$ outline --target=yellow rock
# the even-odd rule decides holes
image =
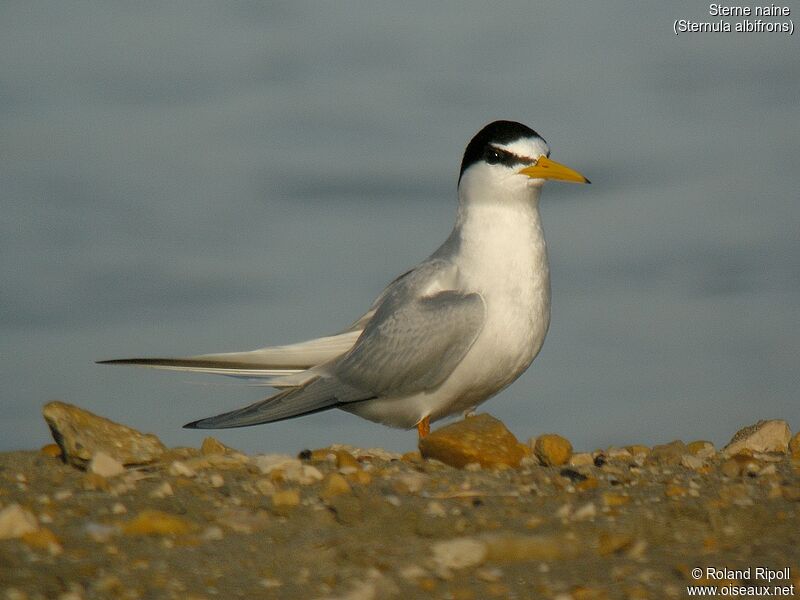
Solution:
[[[581,453],[574,453],[571,457],[569,461],[569,466],[590,466],[594,464],[594,459],[591,453],[583,452]]]
[[[206,455],[225,454],[232,450],[215,438],[213,437],[205,437],[200,447],[201,454]]]
[[[571,443],[566,439],[556,434],[545,434],[536,438],[534,449],[534,453],[541,463],[546,466],[558,466],[566,464],[569,460],[572,454],[573,449]]]
[[[573,485],[577,491],[586,491],[590,490],[595,489],[599,486],[599,482],[597,478],[589,476],[585,479]]]
[[[352,493],[352,489],[346,479],[340,473],[331,473],[326,480],[320,492],[320,498],[323,500],[329,500],[329,499],[339,495]]]
[[[135,518],[128,522],[123,527],[123,533],[130,535],[160,535],[164,536],[173,535],[184,535],[190,532],[194,529],[194,525],[189,521],[177,515],[168,513],[161,511],[148,509],[140,512]]]
[[[454,467],[462,468],[471,463],[477,463],[484,467],[496,467],[501,464],[516,468],[525,455],[523,447],[512,433],[498,420],[487,414],[481,414],[438,429],[420,440],[419,449],[423,457],[435,459]]]
[[[625,447],[633,456],[642,455],[647,456],[650,452],[650,448],[644,445],[639,444],[636,444]]]
[[[401,460],[404,462],[417,463],[422,461],[422,454],[418,451],[413,451],[411,452],[406,452],[401,456]]]
[[[44,528],[43,528],[23,534],[21,539],[25,544],[34,549],[41,550],[47,550],[53,555],[59,555],[63,550],[62,546],[56,535],[50,529]]]
[[[293,488],[291,489],[280,490],[273,493],[271,497],[273,506],[276,507],[293,507],[299,505],[301,499],[299,490]]]
[[[62,453],[61,448],[56,444],[47,444],[40,449],[40,452],[46,456],[53,457],[61,457]]]
[[[702,458],[705,458],[714,454],[714,446],[711,442],[703,440],[698,440],[689,443],[687,446],[689,453],[693,455],[698,455]]]
[[[337,450],[335,453],[337,469],[353,472],[353,471],[362,469],[357,460],[354,458],[352,454],[344,450]]]
[[[629,503],[631,499],[629,495],[620,494],[609,492],[604,492],[602,495],[602,499],[604,504],[609,507],[614,507],[621,506],[625,505]]]

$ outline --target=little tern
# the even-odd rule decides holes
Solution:
[[[279,390],[276,394],[243,408],[186,424],[187,428],[211,429],[250,426],[337,408],[392,427],[417,428],[420,438],[428,434],[431,422],[461,412],[468,412],[508,386],[528,368],[542,347],[549,326],[551,300],[549,267],[539,208],[540,192],[546,179],[590,183],[583,175],[550,159],[550,150],[544,139],[528,126],[512,121],[495,121],[485,126],[469,142],[463,156],[458,183],[458,212],[450,237],[428,258],[390,283],[361,318],[337,334],[289,345],[267,347],[251,351],[196,355],[182,358],[136,358],[99,361],[104,364],[124,364],[255,378]]]

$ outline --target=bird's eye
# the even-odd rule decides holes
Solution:
[[[498,164],[502,158],[500,152],[495,149],[491,147],[488,147],[485,152],[485,159],[487,163],[492,164]]]

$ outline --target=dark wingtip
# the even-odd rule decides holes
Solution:
[[[95,364],[111,364],[124,365],[147,364],[148,359],[135,358],[133,359],[111,359],[101,360],[95,361]]]
[[[184,425],[183,426],[184,429],[206,429],[208,428],[203,426],[203,421],[205,421],[205,419],[201,419],[196,421],[188,423]]]
[[[588,178],[584,177],[585,182],[586,184],[590,184],[592,183]]]

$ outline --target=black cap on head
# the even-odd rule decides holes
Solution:
[[[462,161],[459,178],[469,166],[484,159],[486,149],[489,144],[508,144],[521,138],[541,137],[537,132],[523,124],[514,121],[498,120],[487,125],[475,135],[466,147]]]

